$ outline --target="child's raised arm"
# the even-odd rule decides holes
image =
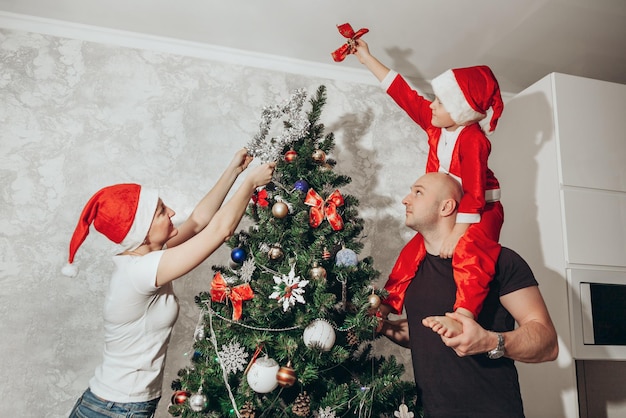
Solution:
[[[366,66],[376,77],[381,82],[389,72],[391,70],[383,64],[376,58],[370,53],[368,45],[363,39],[356,40],[356,44],[354,53],[362,64]]]

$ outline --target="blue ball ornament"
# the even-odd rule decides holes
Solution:
[[[243,248],[237,247],[238,248],[234,248],[231,252],[231,257],[232,261],[238,264],[243,264],[243,263],[246,259],[247,256],[245,251]]]
[[[294,183],[294,187],[295,189],[304,193],[306,193],[309,189],[309,183],[302,179],[299,180]]]
[[[339,251],[337,252],[336,257],[336,265],[345,267],[356,266],[358,263],[358,258],[356,253],[352,250],[344,247]]]

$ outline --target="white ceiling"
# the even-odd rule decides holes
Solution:
[[[28,15],[195,42],[331,65],[363,68],[353,55],[341,63],[333,63],[330,53],[346,41],[338,32],[335,25],[348,22],[357,30],[363,26],[371,30],[364,38],[369,43],[371,52],[384,63],[402,73],[419,85],[449,68],[483,64],[491,66],[505,92],[516,93],[553,71],[626,84],[626,0],[291,0],[0,0],[0,11]]]

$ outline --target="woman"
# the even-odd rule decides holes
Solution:
[[[275,166],[274,162],[254,167],[228,202],[222,206],[225,198],[240,173],[244,171],[252,160],[244,148],[238,152],[215,185],[199,203],[185,222],[178,229],[170,222],[175,212],[163,203],[155,191],[133,184],[120,184],[103,188],[92,197],[84,208],[70,243],[69,265],[63,268],[64,274],[73,276],[78,273],[72,264],[78,247],[83,243],[91,226],[124,249],[121,253],[113,257],[115,267],[105,301],[104,312],[105,345],[102,363],[98,366],[88,388],[74,406],[70,417],[153,417],[161,395],[165,358],[172,328],[178,316],[178,303],[171,283],[186,274],[203,262],[234,233],[256,188],[270,182]]]

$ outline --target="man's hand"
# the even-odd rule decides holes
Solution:
[[[464,315],[455,312],[451,313],[446,313],[446,316],[462,324],[462,332],[456,336],[449,338],[442,335],[441,338],[444,344],[454,350],[459,357],[463,357],[478,354],[484,353],[494,348],[497,344],[497,340],[494,338],[495,334],[489,332],[483,328],[474,320]]]

